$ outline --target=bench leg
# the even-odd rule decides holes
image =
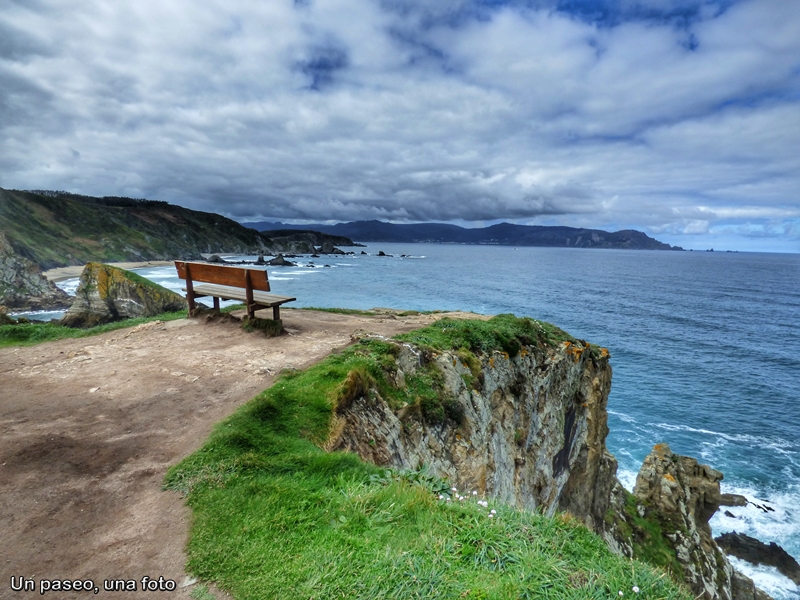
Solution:
[[[214,309],[218,314],[220,311],[220,299],[217,297],[213,297],[213,305]]]
[[[248,304],[248,308],[247,309],[249,318],[254,319],[255,317],[255,305],[253,304]]]
[[[278,321],[280,320],[280,305],[274,305],[273,308],[273,320]]]

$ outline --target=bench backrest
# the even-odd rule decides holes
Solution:
[[[191,282],[203,282],[242,288],[249,288],[255,290],[269,292],[270,287],[266,270],[260,269],[253,269],[233,266],[194,262],[174,261],[179,278]]]

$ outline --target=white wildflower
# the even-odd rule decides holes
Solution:
[[[494,514],[492,515],[496,514],[496,510],[494,509],[493,508],[490,512],[492,513],[490,514]]]
[[[489,518],[493,518],[494,516],[495,515],[490,513],[488,516]]]
[[[618,594],[620,597],[624,596],[624,594],[622,590],[619,590]]]
[[[640,592],[640,588],[637,586],[633,586],[632,589],[633,592],[637,594]]]
[[[472,491],[472,495],[475,496],[477,495],[477,491]]]

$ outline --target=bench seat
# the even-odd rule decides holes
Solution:
[[[225,300],[237,300],[247,303],[246,289],[216,284],[202,283],[193,286],[194,296],[199,297],[209,296]],[[274,319],[279,321],[279,308],[281,304],[288,302],[295,301],[296,298],[277,295],[256,290],[252,290],[254,304],[264,308],[273,308]]]

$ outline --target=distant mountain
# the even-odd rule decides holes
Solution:
[[[198,259],[202,253],[272,254],[276,252],[313,253],[315,245],[353,246],[353,242],[345,237],[310,231],[308,227],[264,234],[217,214],[191,210],[165,202],[115,197],[98,198],[51,191],[29,192],[0,189],[0,229],[15,253],[34,262],[44,269],[68,265],[79,265],[91,261],[103,262],[153,260]]]
[[[682,250],[682,248],[660,242],[639,231],[629,230],[610,232],[601,230],[556,226],[528,226],[503,223],[483,228],[470,229],[448,224],[434,223],[408,224],[394,224],[373,220],[327,225],[319,224],[295,226],[278,222],[253,222],[246,225],[263,232],[292,229],[312,229],[331,234],[340,235],[362,242],[438,243],[484,244],[525,246],[653,250]]]

